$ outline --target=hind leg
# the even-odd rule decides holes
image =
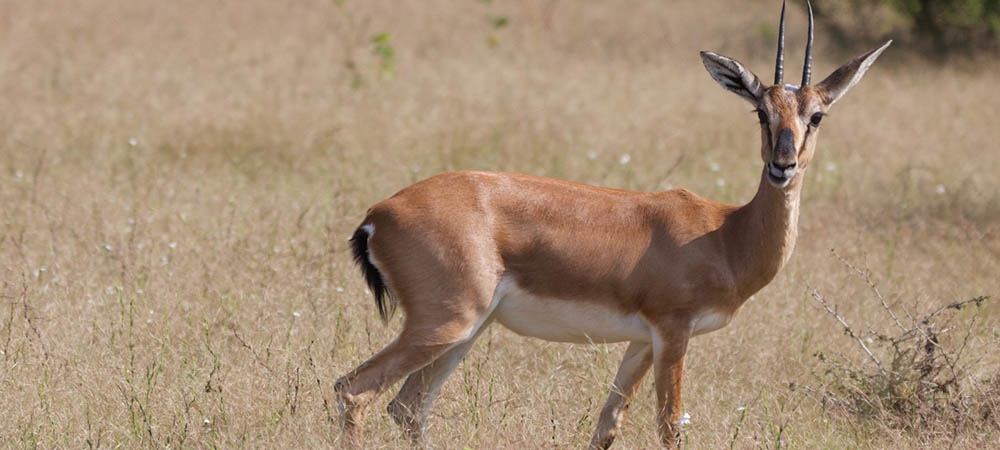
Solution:
[[[337,403],[341,416],[341,426],[349,444],[360,445],[365,420],[369,404],[381,393],[398,380],[432,361],[450,348],[450,344],[426,345],[413,345],[407,343],[406,332],[373,357],[337,381],[334,387]]]
[[[368,406],[376,397],[402,378],[430,364],[455,348],[469,347],[491,311],[487,308],[470,307],[466,310],[423,308],[408,308],[404,328],[399,337],[374,356],[337,381],[334,388],[341,417],[341,425],[349,445],[360,446]]]
[[[396,423],[402,427],[405,434],[415,445],[422,445],[424,438],[425,422],[432,404],[447,378],[455,369],[471,348],[478,337],[491,323],[493,319],[488,319],[471,337],[453,347],[433,362],[409,376],[397,395],[388,405],[388,411]]]

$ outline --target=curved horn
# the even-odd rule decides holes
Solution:
[[[807,0],[808,12],[809,12],[808,35],[807,45],[805,51],[805,59],[803,71],[803,76],[801,86],[809,85],[811,77],[811,53],[813,41],[814,29],[813,14],[810,2]]]
[[[775,73],[775,84],[780,86],[783,82],[783,63],[784,41],[785,17],[785,3],[783,0],[779,29],[778,44]]]

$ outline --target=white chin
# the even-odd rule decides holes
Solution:
[[[795,176],[797,172],[794,168],[782,171],[774,167],[770,164],[767,164],[767,177],[769,182],[775,187],[784,188],[789,184],[791,179]]]
[[[784,188],[789,184],[792,177],[779,177],[775,176],[769,172],[767,176],[769,183],[774,186],[780,188]]]

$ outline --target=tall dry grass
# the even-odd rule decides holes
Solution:
[[[32,2],[0,1],[0,297],[0,442],[9,448],[150,447],[337,447],[331,383],[391,340],[400,322],[381,327],[345,244],[368,205],[421,178],[446,170],[477,168],[534,173],[615,187],[656,191],[679,185],[734,204],[752,196],[760,169],[756,120],[742,101],[718,88],[703,70],[696,52],[706,48],[739,58],[767,79],[771,70],[776,3],[704,1],[685,5],[648,1],[346,1],[340,8],[331,2],[42,0]],[[809,284],[848,316],[888,321],[863,282],[828,252],[832,248],[853,264],[867,269],[893,307],[920,310],[999,291],[1000,239],[997,60],[987,59],[943,67],[919,62],[907,48],[892,47],[824,122],[816,161],[807,174],[797,252],[780,277],[753,298],[730,327],[692,341],[685,378],[686,444],[693,448],[802,447],[806,448],[979,447],[999,439],[996,428],[904,428],[824,406],[821,351],[865,365],[853,342],[806,292]],[[497,326],[489,329],[445,387],[430,423],[430,437],[441,448],[578,448],[586,445],[624,347],[567,345],[522,338]],[[999,327],[995,307],[986,303],[968,344],[976,360],[966,390],[996,375]],[[654,397],[648,382],[638,395],[616,448],[654,448]],[[399,448],[404,440],[379,407],[368,422],[372,448]],[[823,76],[863,48],[836,49],[819,34],[814,73]],[[801,54],[805,19],[797,8],[790,11],[788,61]],[[377,55],[371,38],[385,31],[382,51]]]

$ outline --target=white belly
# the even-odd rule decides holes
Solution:
[[[513,279],[503,278],[495,291],[494,299],[498,301],[494,315],[497,321],[518,334],[535,337],[551,341],[581,343],[604,343],[628,341],[651,342],[651,333],[647,324],[636,313],[624,314],[614,309],[585,301],[540,297],[520,289]]]
[[[717,330],[727,325],[731,318],[730,315],[712,311],[705,311],[693,319],[691,323],[691,336],[703,334]]]

